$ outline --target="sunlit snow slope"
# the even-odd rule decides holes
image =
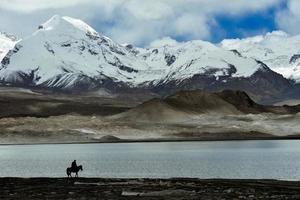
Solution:
[[[287,78],[293,79],[300,83],[300,35],[295,36],[291,36],[284,32],[280,31],[274,31],[274,32],[263,35],[241,39],[227,39],[222,41],[220,45],[224,48],[228,50],[236,50],[243,56],[257,59],[262,61],[266,64],[273,70],[283,75]]]

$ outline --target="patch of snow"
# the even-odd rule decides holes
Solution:
[[[93,130],[87,129],[75,129],[73,130],[78,131],[82,133],[91,134],[97,134],[97,132]]]

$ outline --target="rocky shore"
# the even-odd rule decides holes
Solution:
[[[80,178],[76,179],[56,178],[0,178],[0,199],[69,199],[67,200],[78,199],[82,200],[86,199],[90,200],[97,199],[158,199],[178,200],[203,199],[207,200],[212,199],[218,200],[227,199],[300,199],[300,182],[295,182],[268,180],[230,180],[214,179],[210,180],[192,179],[131,179],[112,179],[90,178]]]

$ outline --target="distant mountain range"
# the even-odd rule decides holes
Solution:
[[[298,37],[289,37],[281,32],[275,32],[264,37],[241,40],[225,40],[217,45],[202,41],[193,41],[171,45],[167,45],[157,48],[139,48],[132,45],[121,45],[102,35],[81,20],[55,15],[46,22],[38,26],[38,30],[28,37],[19,41],[4,34],[0,35],[0,55],[2,59],[0,69],[0,84],[4,86],[12,86],[72,92],[84,92],[104,89],[112,93],[128,93],[149,92],[161,95],[168,95],[180,90],[202,89],[212,91],[227,89],[243,90],[247,92],[259,102],[274,102],[291,98],[300,98],[300,74],[298,70],[298,60],[300,62],[297,46]]]

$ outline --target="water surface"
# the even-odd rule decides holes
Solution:
[[[180,177],[217,178],[240,178],[300,180],[300,140],[286,140],[284,141],[249,141],[203,142],[182,142],[160,143],[85,144],[34,145],[6,145],[0,146],[0,177],[61,177],[66,176],[65,169],[70,165],[72,160],[76,159],[78,164],[83,165],[84,170],[80,175],[86,177],[155,177],[159,178]]]

